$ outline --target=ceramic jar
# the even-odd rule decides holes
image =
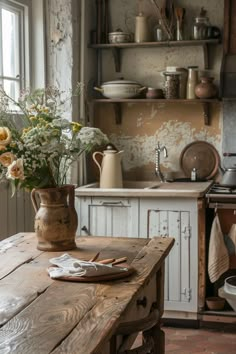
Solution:
[[[150,40],[150,37],[148,25],[148,17],[143,15],[143,13],[139,13],[139,14],[140,15],[136,16],[135,25],[135,41],[136,43],[147,42]]]
[[[189,66],[188,69],[187,87],[186,98],[189,99],[194,99],[196,98],[195,89],[196,85],[197,87],[198,81],[198,67],[196,66]]]
[[[200,78],[200,82],[195,88],[195,93],[198,98],[213,98],[217,96],[217,92],[218,92],[217,86],[213,83],[214,78],[210,77],[202,77]]]
[[[35,220],[35,232],[38,240],[37,249],[45,251],[61,251],[70,250],[76,248],[75,238],[78,225],[78,219],[74,204],[75,197],[73,185],[65,185],[61,187],[38,189],[33,189],[31,193],[31,199],[36,213]]]

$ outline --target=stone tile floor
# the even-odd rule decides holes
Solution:
[[[163,329],[165,333],[165,354],[236,354],[236,331],[232,332],[225,332],[220,330],[210,329],[189,329],[169,327],[164,326]],[[141,336],[138,336],[134,346],[140,345],[141,341]]]

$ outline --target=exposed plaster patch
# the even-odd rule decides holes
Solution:
[[[211,136],[207,130],[207,128],[203,128],[198,130],[192,128],[190,122],[181,122],[173,120],[168,121],[163,123],[157,131],[151,136],[146,135],[128,136],[129,135],[118,136],[114,134],[111,135],[111,141],[121,149],[124,150],[123,163],[124,170],[128,171],[134,168],[141,167],[155,162],[155,148],[159,140],[161,146],[166,146],[168,153],[168,158],[161,157],[161,163],[167,170],[178,171],[180,170],[179,163],[179,159],[182,151],[188,143],[198,140],[203,140],[213,144],[219,151],[221,138],[220,135]]]

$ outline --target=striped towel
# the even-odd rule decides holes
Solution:
[[[216,215],[213,221],[213,222],[211,230],[209,247],[208,264],[208,272],[210,280],[213,283],[218,280],[221,275],[229,269],[229,254],[224,242],[224,237],[221,228],[218,215]]]

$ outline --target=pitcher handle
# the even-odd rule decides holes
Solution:
[[[101,174],[101,166],[99,162],[97,161],[96,156],[96,155],[100,155],[100,156],[104,157],[104,154],[102,152],[96,151],[98,152],[94,152],[92,156],[92,157],[94,161],[98,167],[100,172],[100,176]]]
[[[36,214],[38,210],[39,209],[37,204],[36,197],[36,189],[34,188],[31,192],[31,199],[33,206],[33,207],[35,211]]]

